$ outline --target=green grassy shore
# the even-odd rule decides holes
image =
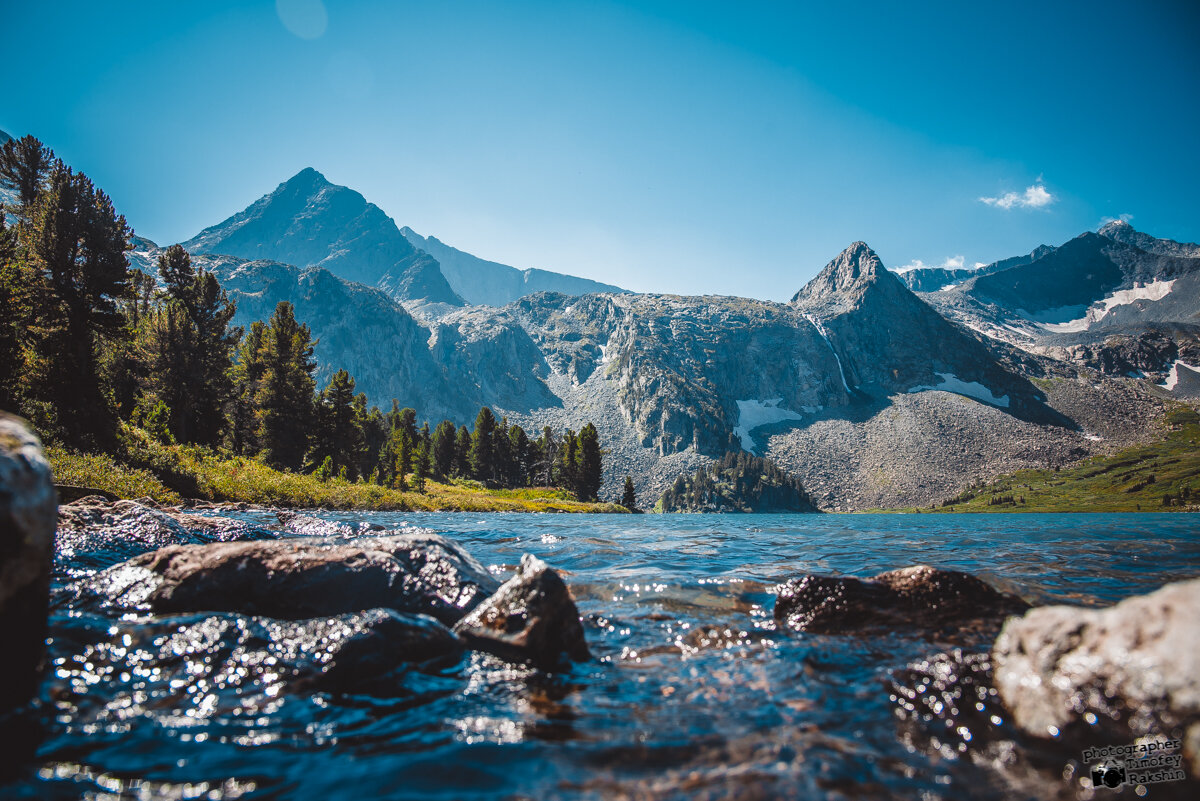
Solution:
[[[477,482],[456,479],[448,484],[427,480],[424,492],[405,491],[335,478],[321,480],[315,476],[277,471],[256,460],[198,447],[161,444],[139,429],[125,428],[123,452],[117,455],[76,452],[53,444],[45,449],[57,484],[95,488],[120,498],[151,498],[160,503],[176,506],[186,498],[220,502],[241,502],[270,506],[391,511],[552,512],[621,513],[628,511],[617,504],[581,502],[570,492],[556,488],[488,489]]]
[[[1188,407],[1178,407],[1167,415],[1163,440],[1125,449],[1114,455],[1093,457],[1071,467],[1057,470],[1021,470],[968,488],[932,508],[872,510],[878,512],[946,512],[950,513],[1025,512],[1148,512],[1200,510],[1200,415]]]

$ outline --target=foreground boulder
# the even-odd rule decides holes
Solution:
[[[56,540],[56,550],[61,560],[69,560],[74,568],[102,568],[147,552],[171,545],[182,545],[237,540],[252,540],[278,537],[278,532],[242,521],[221,517],[209,517],[160,506],[150,501],[121,500],[113,502],[91,495],[59,507]]]
[[[92,589],[115,605],[161,613],[200,611],[227,611],[294,620],[351,613],[378,607],[404,612],[427,614],[451,626],[500,586],[483,566],[450,541],[431,533],[412,533],[332,543],[322,539],[297,539],[170,546],[142,555],[100,573],[91,582]]]
[[[1028,605],[1018,597],[1000,591],[972,575],[922,565],[886,572],[869,579],[812,575],[790,580],[778,587],[774,619],[794,631],[824,634],[839,634],[880,627],[895,628],[929,627],[992,620],[1028,609]]]
[[[545,669],[553,669],[563,665],[566,660],[584,661],[590,658],[577,608],[560,576],[540,559],[526,553],[517,572],[490,597],[454,626],[454,631],[470,648],[491,652],[503,658],[524,661]]]
[[[44,665],[49,593],[57,502],[50,470],[37,437],[17,418],[0,412],[0,627],[5,639],[5,652],[0,662],[0,714],[24,703],[36,692]]]
[[[1181,738],[1194,770],[1200,769],[1200,600],[1200,579],[1171,584],[1149,595],[1134,597],[1106,609],[1092,610],[1066,606],[1039,607],[1006,623],[992,650],[996,688],[1017,726],[1038,737],[1060,737],[1090,745],[1125,743],[1144,734]]]

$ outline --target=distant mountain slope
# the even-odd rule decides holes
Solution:
[[[0,145],[2,145],[9,141],[13,138],[9,134],[2,130],[0,130]]]
[[[308,167],[243,210],[182,244],[191,253],[225,254],[252,260],[266,259],[302,267],[319,266],[342,278],[370,286],[384,283],[394,298],[403,301],[420,301],[460,306],[464,303],[440,274],[435,258],[409,244],[392,219],[356,191],[329,183],[322,174]]]
[[[430,254],[438,261],[447,280],[457,293],[470,303],[479,305],[502,306],[528,295],[543,291],[555,292],[575,296],[592,293],[610,292],[621,293],[627,291],[616,286],[560,273],[536,269],[519,270],[510,266],[482,259],[447,245],[434,237],[424,237],[407,227],[399,230],[413,246]]]
[[[1182,243],[1171,240],[1157,238],[1136,230],[1126,220],[1111,221],[1099,229],[1098,234],[1113,240],[1137,247],[1146,252],[1159,255],[1192,258],[1200,258],[1200,244],[1192,243]]]
[[[1007,258],[976,268],[959,268],[925,267],[896,271],[896,275],[902,280],[909,289],[915,292],[935,292],[952,287],[971,278],[998,272],[1038,260],[1053,251],[1053,247],[1043,245],[1026,255]]]

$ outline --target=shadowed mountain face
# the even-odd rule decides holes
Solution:
[[[603,292],[622,293],[626,291],[616,286],[564,274],[536,269],[519,270],[513,267],[482,259],[447,245],[434,237],[424,237],[405,226],[400,231],[412,245],[436,258],[448,282],[469,304],[502,306],[529,295],[545,291],[575,296]]]
[[[381,285],[397,300],[463,305],[464,301],[452,290],[439,271],[436,259],[411,245],[390,217],[356,191],[329,183],[320,173],[309,167],[239,213],[182,244],[191,253],[226,254],[250,260],[266,259],[302,267],[320,266],[341,278],[370,286]]]
[[[909,289],[915,292],[932,292],[950,288],[971,278],[998,272],[1017,266],[1028,264],[1044,257],[1053,251],[1053,247],[1043,245],[1026,255],[1007,258],[978,268],[961,268],[923,267],[896,273]]]

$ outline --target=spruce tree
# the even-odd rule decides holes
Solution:
[[[635,489],[631,477],[627,475],[624,482],[624,487],[621,505],[632,512],[637,511]]]
[[[33,275],[19,254],[16,228],[6,227],[3,210],[0,208],[0,409],[14,411],[18,409],[17,381],[24,372],[23,344],[27,341],[32,312]]]
[[[454,459],[452,469],[452,474],[461,477],[466,477],[470,475],[470,465],[469,454],[472,440],[470,431],[465,426],[461,426],[455,436]]]
[[[308,439],[314,407],[314,382],[312,376],[315,366],[312,356],[314,346],[308,326],[296,321],[292,304],[283,300],[277,306],[264,332],[264,372],[256,398],[258,409],[258,435],[266,461],[273,466],[291,470],[299,469],[308,448]]]
[[[33,136],[27,135],[19,139],[9,141],[0,146],[0,187],[16,191],[18,203],[11,209],[20,219],[28,219],[32,208],[56,164],[56,160],[52,152]]]
[[[470,466],[471,476],[477,480],[494,485],[497,478],[496,471],[495,434],[497,422],[490,408],[485,406],[481,408],[476,418],[474,430],[471,435],[471,444],[468,458]]]
[[[432,446],[432,440],[427,421],[418,434],[416,441],[416,445],[414,457],[414,488],[419,492],[424,492],[426,487],[426,481],[432,471],[432,460],[431,456]]]
[[[601,451],[599,443],[598,433],[594,425],[589,422],[579,432],[579,456],[576,492],[580,499],[591,501],[598,499],[598,492],[602,484],[602,474]]]
[[[127,291],[129,268],[125,253],[130,232],[123,216],[117,215],[110,199],[87,178],[55,160],[41,190],[36,192],[29,207],[29,222],[22,229],[33,282],[36,287],[30,347],[31,360],[27,363],[23,383],[34,425],[75,445],[106,446],[114,442],[117,419],[100,376],[100,355],[105,346],[123,339],[126,329],[117,302]]]
[[[234,391],[230,414],[229,444],[234,452],[240,454],[256,453],[260,448],[257,435],[257,411],[256,400],[265,370],[265,324],[261,321],[254,321],[237,349],[236,360],[232,371]]]
[[[361,452],[364,448],[363,434],[358,422],[354,401],[355,381],[343,368],[336,372],[322,393],[316,407],[316,423],[313,434],[313,446],[308,457],[310,468],[319,467],[328,457],[331,461],[333,473],[340,476],[344,470],[350,480],[357,477]]]
[[[578,467],[579,455],[578,440],[574,430],[567,429],[562,439],[557,466],[557,485],[579,495],[578,478],[579,474]]]
[[[435,429],[433,435],[432,474],[438,481],[446,481],[454,469],[456,437],[456,428],[450,420],[443,420]]]
[[[531,443],[523,429],[519,426],[515,425],[509,429],[509,450],[512,473],[510,482],[513,487],[524,487],[530,485]]]

